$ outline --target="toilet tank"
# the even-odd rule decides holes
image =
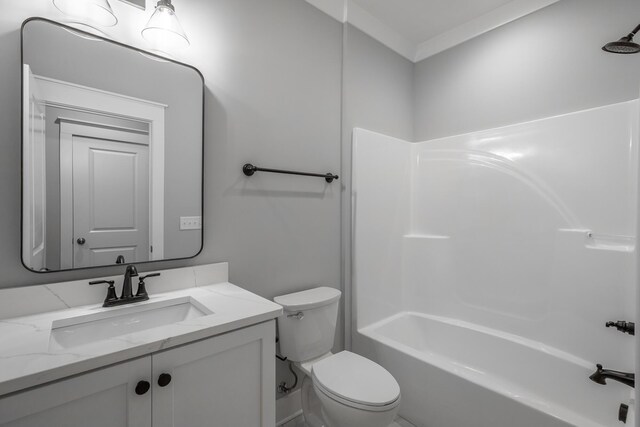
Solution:
[[[274,298],[275,302],[283,307],[283,313],[277,320],[281,355],[295,362],[307,361],[318,357],[331,351],[334,341],[338,311],[339,300],[342,293],[337,289],[326,287],[319,287]]]

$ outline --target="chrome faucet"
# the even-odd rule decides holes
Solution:
[[[603,369],[603,365],[597,364],[597,371],[589,377],[593,381],[601,385],[606,385],[606,379],[611,379],[619,382],[633,388],[635,387],[635,374]]]

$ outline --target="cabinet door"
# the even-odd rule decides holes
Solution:
[[[138,382],[142,380],[151,381],[151,357],[146,357],[56,382],[0,399],[0,427],[151,427],[151,389],[142,395],[136,395],[135,389]]]
[[[275,427],[275,320],[262,324],[208,339],[153,355],[154,392],[153,397],[153,427]],[[158,380],[163,373],[164,385],[168,378],[166,374],[171,376],[170,382],[162,388]]]

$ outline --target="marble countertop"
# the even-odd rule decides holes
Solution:
[[[96,304],[37,314],[0,320],[0,396],[60,379],[199,340],[274,319],[283,312],[280,306],[230,283],[226,282],[204,286],[187,288],[149,296],[151,300],[126,306],[142,305],[182,297],[192,297],[214,314],[111,338],[75,347],[63,349],[52,340],[52,323],[56,320],[117,309],[113,308],[103,308],[100,304]]]

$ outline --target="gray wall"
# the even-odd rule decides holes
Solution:
[[[351,180],[352,134],[353,129],[358,127],[409,140],[413,140],[413,86],[414,64],[351,25],[345,23],[344,31],[343,118],[342,153],[342,184],[343,188],[342,213],[343,276],[345,291],[345,305],[351,307]],[[350,311],[347,311],[346,325],[346,343],[350,344],[351,324]]]
[[[344,137],[350,139],[353,128],[358,127],[408,140],[413,140],[413,113],[414,93],[413,88],[414,64],[350,24],[345,24],[344,76]]]
[[[231,281],[266,298],[319,285],[340,288],[340,182],[329,185],[320,179],[262,174],[247,179],[240,168],[246,162],[267,166],[326,172],[340,172],[341,123],[342,25],[305,2],[297,0],[189,0],[176,5],[181,22],[190,35],[192,46],[181,59],[199,68],[206,78],[204,251],[193,260],[161,263],[140,270],[229,261]],[[62,18],[52,7],[50,0],[13,0],[2,2],[8,11],[0,17],[0,155],[0,288],[86,278],[123,272],[123,267],[40,275],[27,271],[20,263],[20,26],[25,18],[34,15]],[[119,27],[132,34],[132,41],[144,46],[134,25],[144,25],[143,18],[130,19],[121,14]],[[343,329],[341,325],[336,337],[336,350],[342,346]],[[291,378],[279,365],[278,381]],[[116,1],[113,5],[119,11],[127,7]]]
[[[231,281],[267,298],[320,285],[340,288],[340,180],[330,185],[321,179],[259,173],[249,179],[241,173],[241,166],[247,162],[266,167],[340,173],[342,25],[301,0],[197,0],[198,28],[214,28],[210,33],[193,35],[206,37],[207,46],[194,60],[207,79],[207,114],[205,188],[205,249],[198,262],[211,260],[230,261]],[[277,381],[293,381],[284,363],[277,362]],[[335,349],[342,348],[343,326],[340,318]]]
[[[562,0],[555,4],[418,63],[415,72],[416,105],[415,112],[415,140],[421,141],[540,118],[637,98],[639,93],[640,55],[608,55],[599,49],[607,42],[618,39],[633,29],[640,21],[640,3],[636,0]]]
[[[194,0],[184,7],[180,16],[192,39],[192,52],[184,58],[201,70],[206,78],[205,193],[205,247],[203,253],[192,261],[158,264],[154,267],[230,261],[232,279],[250,289],[268,297],[317,284],[339,285],[339,187],[326,185],[323,180],[261,174],[249,179],[241,173],[241,165],[249,160],[260,165],[326,171],[340,171],[340,151],[342,25],[307,4],[294,0],[222,0],[218,1]],[[3,272],[0,288],[88,277],[119,270],[109,269],[40,275],[28,272],[20,264],[20,27],[22,20],[33,14],[41,14],[41,7],[30,10],[19,0],[13,0],[14,10],[0,21],[0,127],[3,136],[0,192],[3,202],[0,206],[0,268]],[[213,52],[212,47],[220,46],[221,38],[225,48]],[[34,1],[42,6],[50,1]],[[203,15],[212,21],[199,21]],[[120,25],[128,25],[123,18]]]

